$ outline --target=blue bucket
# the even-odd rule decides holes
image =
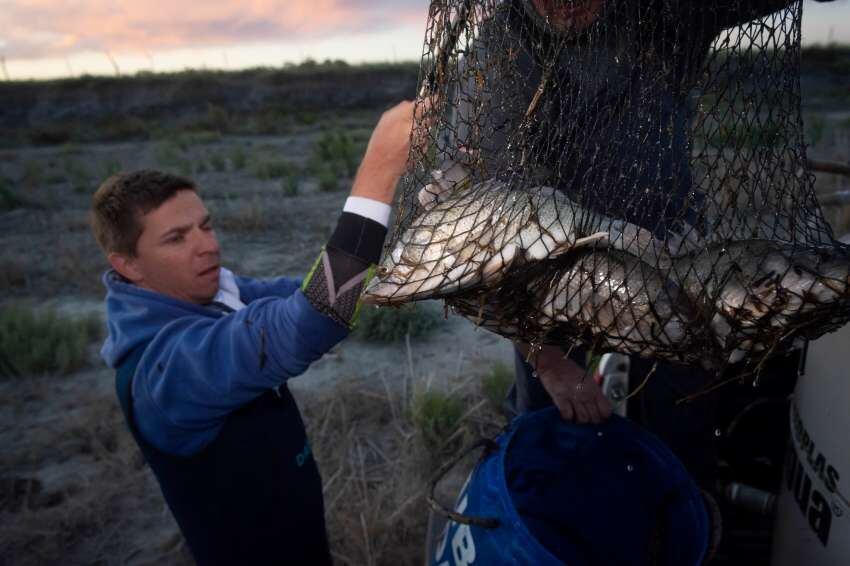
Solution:
[[[473,470],[458,497],[455,509],[432,555],[434,566],[503,565],[510,564],[588,566],[623,564],[636,565],[697,566],[704,562],[710,545],[711,527],[703,496],[681,463],[659,439],[632,422],[615,415],[601,425],[580,425],[564,422],[554,407],[517,417]]]

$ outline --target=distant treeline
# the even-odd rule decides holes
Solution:
[[[238,71],[191,70],[172,73],[141,72],[131,76],[90,76],[48,81],[0,82],[0,138],[5,146],[52,144],[75,142],[110,141],[154,138],[180,131],[214,131],[223,134],[281,134],[337,112],[368,111],[377,112],[400,100],[415,96],[419,63],[349,65],[342,61],[306,62],[281,68],[255,68]]]
[[[300,127],[360,111],[376,114],[393,103],[415,95],[419,71],[419,62],[350,65],[340,60],[309,61],[279,68],[264,67],[237,71],[196,70],[168,73],[141,72],[123,76],[91,76],[45,81],[0,81],[0,144],[6,147],[100,141],[141,140],[169,136],[177,132],[216,132],[220,134],[284,134]],[[820,100],[829,99],[842,107],[850,105],[850,91],[845,78],[850,75],[850,45],[809,46],[801,52],[802,86],[805,93]]]
[[[804,71],[817,71],[843,75],[845,78],[850,71],[850,45],[843,45],[834,44],[830,45],[815,45],[806,47],[801,50],[802,67]]]

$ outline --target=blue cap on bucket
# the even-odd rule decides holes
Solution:
[[[616,416],[599,425],[580,425],[563,421],[554,406],[516,418],[502,445],[500,470],[504,475],[495,482],[503,485],[505,519],[528,535],[526,542],[535,541],[558,561],[574,566],[619,564],[680,566],[702,564],[709,546],[710,524],[702,495],[683,465],[659,439],[630,421]]]

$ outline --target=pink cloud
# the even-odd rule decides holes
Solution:
[[[118,1],[108,0],[68,0],[62,3],[51,0],[20,0],[4,7],[0,14],[0,29],[5,30],[0,42],[0,54],[13,58],[30,58],[67,55],[84,50],[108,50],[114,53],[148,51],[172,48],[228,45],[258,41],[296,41],[352,32],[365,32],[421,22],[424,29],[428,0],[277,0],[211,1],[186,4],[175,0]]]

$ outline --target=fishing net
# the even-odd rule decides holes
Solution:
[[[411,157],[415,168],[403,181],[403,193],[382,267],[367,291],[367,299],[381,305],[441,297],[453,309],[490,330],[533,344],[572,345],[719,368],[738,361],[757,367],[765,358],[833,329],[850,319],[850,260],[844,247],[836,243],[817,201],[803,146],[799,78],[801,1],[688,0],[434,0],[430,8],[420,80],[419,110]]]

